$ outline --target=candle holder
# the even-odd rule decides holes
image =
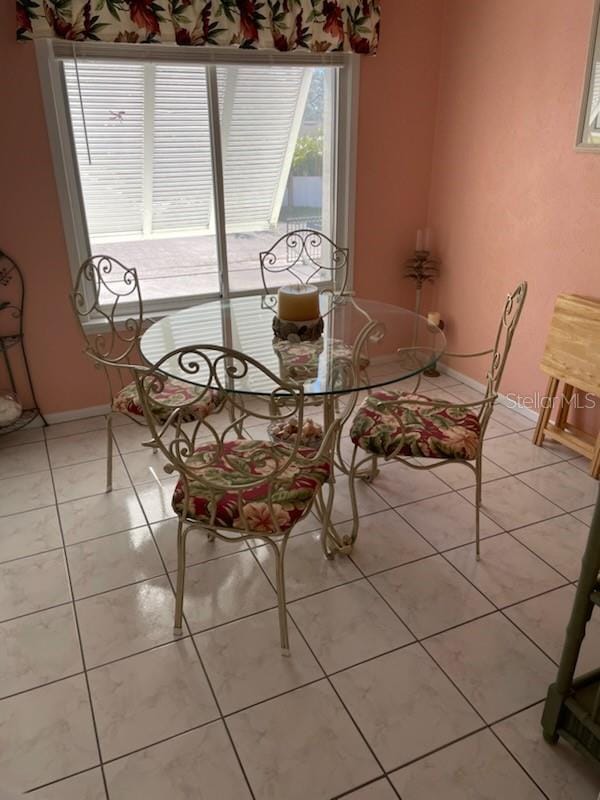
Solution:
[[[427,282],[433,282],[439,274],[440,262],[436,259],[431,257],[429,250],[416,249],[413,257],[406,261],[404,267],[404,277],[413,280],[416,285],[415,310],[415,318],[413,336],[413,346],[416,346],[418,337],[419,325],[419,317],[421,309],[422,286]]]
[[[324,322],[321,316],[314,320],[302,321],[292,321],[281,319],[277,316],[274,316],[272,326],[276,338],[290,342],[317,341],[321,338],[324,328]]]
[[[404,273],[404,277],[413,280],[416,285],[416,296],[415,313],[420,315],[421,299],[421,294],[423,286],[426,282],[433,282],[439,275],[440,264],[439,260],[431,257],[430,251],[426,250],[416,250],[413,256],[405,262]]]

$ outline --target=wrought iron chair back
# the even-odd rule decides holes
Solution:
[[[516,329],[521,316],[525,301],[528,287],[526,282],[521,282],[513,292],[507,298],[502,313],[494,345],[491,351],[492,358],[490,366],[486,374],[486,389],[485,398],[497,398],[499,388]],[[493,410],[493,403],[485,403],[481,408],[479,413],[482,438]]]
[[[39,408],[36,398],[24,340],[24,320],[25,286],[23,275],[18,265],[10,256],[0,249],[0,357],[11,391],[18,395],[26,404],[25,410],[19,419],[9,426],[3,426],[3,433],[18,429],[27,425],[38,415],[45,425],[46,421]],[[16,364],[9,353],[16,347],[20,353],[19,359],[24,371],[22,376],[15,370]]]
[[[272,514],[278,486],[286,481],[294,467],[307,467],[331,457],[336,430],[328,431],[318,451],[305,456],[299,437],[290,442],[273,444],[268,464],[261,467],[260,474],[244,473],[238,457],[228,451],[227,443],[243,437],[244,427],[249,419],[256,419],[266,423],[277,422],[287,418],[297,419],[301,430],[304,419],[304,390],[302,385],[281,379],[255,359],[241,352],[218,345],[207,344],[180,348],[166,355],[150,367],[135,369],[139,395],[150,431],[158,447],[168,462],[165,470],[179,473],[187,497],[191,482],[197,490],[214,497],[226,490],[232,491],[231,484],[222,480],[209,469],[213,465],[224,465],[239,474],[233,490],[241,504],[243,492],[256,486],[269,484],[268,503]],[[155,419],[153,412],[153,396],[164,391],[167,372],[195,385],[200,393],[193,398],[195,403],[216,389],[223,398],[221,409],[229,411],[229,424],[221,429],[211,416],[189,423],[188,401],[183,401],[175,395],[171,401],[162,400],[163,406],[171,409],[167,425]],[[261,373],[272,385],[272,390],[258,406],[255,398],[249,407],[244,401],[241,392],[253,371]],[[203,446],[210,446],[210,452],[203,458],[201,471],[189,458]],[[285,399],[285,408],[273,409],[278,398]],[[256,537],[256,531],[247,526],[240,529]],[[163,435],[168,429],[168,439]]]
[[[127,267],[117,260],[105,254],[88,258],[79,269],[74,288],[70,296],[75,315],[87,345],[84,353],[104,369],[111,400],[132,378],[131,367],[140,361],[139,340],[144,330],[143,305],[137,273],[134,268]],[[89,333],[84,324],[92,318],[105,323],[106,330],[96,333]]]
[[[25,291],[22,275],[18,266],[7,254],[0,250],[0,336],[23,336],[23,311]]]
[[[475,526],[476,558],[480,558],[480,515],[482,491],[482,466],[484,437],[498,394],[499,387],[518,322],[521,316],[527,292],[527,283],[523,282],[506,298],[493,347],[487,350],[471,353],[446,353],[445,357],[462,358],[472,358],[492,355],[491,364],[486,373],[486,391],[483,399],[473,402],[450,402],[446,400],[428,399],[424,397],[399,394],[379,403],[379,410],[396,409],[395,414],[402,409],[439,414],[459,412],[476,416],[479,422],[475,452],[469,457],[442,456],[438,453],[431,463],[423,463],[413,458],[415,452],[406,453],[405,446],[408,436],[425,427],[425,421],[416,419],[414,425],[399,418],[399,430],[394,447],[385,456],[385,461],[399,461],[416,470],[430,470],[449,464],[462,464],[475,474]],[[361,470],[368,461],[372,461],[372,470],[366,477],[371,480],[377,473],[375,461],[381,454],[371,452],[361,460],[357,460],[357,454],[360,444],[356,443],[350,468],[351,478],[351,500],[355,513],[357,508],[354,487],[354,479],[361,476]],[[430,457],[422,452],[425,458]]]
[[[275,312],[277,303],[276,288],[288,282],[307,284],[312,283],[322,284],[321,291],[330,294],[333,300],[346,292],[348,280],[349,249],[338,245],[322,232],[311,229],[299,229],[284,234],[274,243],[270,249],[259,254],[262,281],[264,290],[264,304]]]

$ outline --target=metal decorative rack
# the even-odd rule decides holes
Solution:
[[[421,312],[421,299],[422,289],[425,283],[434,281],[439,275],[440,264],[439,260],[433,258],[428,250],[416,250],[413,256],[406,261],[404,267],[404,277],[413,280],[416,288],[415,312],[418,316]]]
[[[11,391],[19,396],[15,374],[14,353],[20,355],[21,365],[29,396],[31,402],[16,421],[9,425],[0,426],[0,435],[8,434],[25,427],[39,417],[45,426],[47,423],[39,408],[33,386],[26,351],[24,345],[23,314],[25,295],[25,287],[21,271],[12,258],[0,249],[0,351]]]

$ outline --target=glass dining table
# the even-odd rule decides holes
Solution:
[[[338,296],[322,293],[320,299],[324,331],[316,342],[283,341],[275,337],[273,331],[274,309],[264,297],[254,295],[208,301],[165,316],[146,330],[140,341],[141,354],[150,365],[162,360],[161,371],[173,378],[190,382],[195,378],[182,370],[177,359],[168,359],[168,354],[180,348],[192,346],[201,351],[203,344],[225,346],[254,358],[276,376],[303,386],[306,405],[323,406],[323,429],[327,430],[336,418],[348,419],[361,392],[369,392],[417,376],[435,365],[445,350],[446,342],[443,332],[424,318],[404,308],[350,295]],[[241,403],[269,399],[274,385],[263,371],[251,371],[245,380],[237,380],[232,390]],[[327,544],[324,548],[325,554],[352,552],[353,538],[339,535],[330,519],[321,519]],[[338,470],[347,473],[342,452],[343,430],[339,427],[335,463]],[[335,491],[333,482],[328,491]]]

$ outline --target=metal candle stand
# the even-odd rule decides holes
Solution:
[[[413,344],[417,345],[419,323],[419,319],[421,308],[422,288],[426,282],[433,282],[439,274],[440,263],[438,259],[432,258],[429,250],[421,250],[417,249],[412,257],[405,262],[404,271],[404,277],[413,280],[416,286],[415,313],[416,314],[413,338]],[[431,376],[439,376],[435,364],[431,369]]]
[[[411,258],[406,261],[405,266],[404,277],[408,278],[415,281],[416,287],[415,313],[419,316],[421,307],[421,297],[423,285],[427,282],[433,282],[439,274],[440,263],[438,259],[432,258],[428,250],[417,250]]]

